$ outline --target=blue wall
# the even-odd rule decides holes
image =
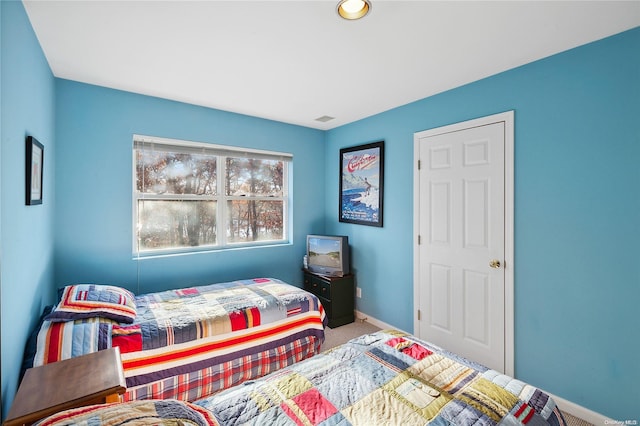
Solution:
[[[1,9],[2,55],[1,88],[1,193],[0,198],[2,231],[1,240],[1,376],[2,414],[6,416],[18,384],[18,378],[25,342],[44,305],[53,301],[53,222],[55,203],[54,181],[55,157],[54,120],[54,78],[36,38],[21,2],[1,1]],[[25,206],[25,139],[28,134],[35,137],[45,146],[43,205]]]
[[[370,316],[411,332],[413,325],[412,220],[413,132],[513,109],[515,113],[515,248],[516,376],[576,403],[616,419],[638,419],[640,330],[636,307],[640,298],[640,222],[637,215],[640,210],[640,123],[640,28],[326,132],[53,78],[20,2],[1,1],[0,17],[2,24],[1,196],[2,412],[5,417],[14,395],[24,343],[43,305],[52,302],[56,286],[82,281],[118,283],[138,292],[259,275],[273,276],[298,284],[305,234],[327,232],[351,236],[353,263],[363,295],[357,307]],[[294,203],[293,245],[208,253],[134,261],[132,254],[132,180],[131,135],[135,133],[294,153],[293,182]],[[384,228],[344,224],[337,222],[338,154],[340,148],[385,139],[386,145]],[[24,207],[24,138],[31,133],[45,144],[44,205]]]
[[[640,32],[639,28],[329,131],[327,135],[326,231],[349,236],[354,249],[353,264],[362,293],[356,308],[382,321],[409,331],[413,330],[413,132],[515,109],[515,346],[516,376],[573,402],[616,419],[638,419],[640,415],[640,321],[637,314],[640,297],[640,63]],[[382,229],[337,222],[338,164],[339,148],[385,139],[384,225]]]
[[[324,211],[317,206],[325,191],[324,172],[324,132],[292,125],[64,80],[57,80],[56,112],[57,118],[57,200],[55,248],[56,284],[60,286],[75,282],[98,282],[122,285],[137,293],[258,276],[272,276],[297,285],[302,283],[301,270],[306,233],[324,231]],[[132,134],[138,134],[278,151],[293,153],[293,245],[231,250],[139,260],[134,260],[132,253]]]

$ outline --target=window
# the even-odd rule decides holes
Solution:
[[[135,135],[133,143],[134,173],[134,253],[150,253],[179,252],[288,242],[289,182],[289,168],[292,158],[291,154],[251,150],[201,143],[172,140]]]

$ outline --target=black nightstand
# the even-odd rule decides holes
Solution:
[[[354,322],[355,318],[354,311],[354,299],[355,295],[354,280],[354,274],[348,274],[342,277],[335,277],[316,274],[307,270],[303,270],[304,274],[304,289],[316,295],[320,300],[325,310],[328,320],[328,327],[333,328]]]

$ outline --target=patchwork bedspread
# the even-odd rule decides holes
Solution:
[[[318,352],[324,339],[324,327],[327,321],[323,307],[315,296],[301,289],[274,279],[254,279],[140,295],[135,298],[137,315],[133,324],[124,324],[102,318],[93,318],[64,322],[45,321],[39,332],[34,367],[115,346],[120,346],[128,389],[124,399],[176,398],[189,401],[206,396],[247,379],[258,377],[311,356]]]
[[[285,425],[472,425],[553,425],[564,426],[564,421],[554,401],[539,389],[462,358],[409,335],[395,331],[386,331],[363,336],[352,340],[346,344],[252,382],[248,382],[195,403],[212,412],[218,423],[226,425],[254,424]]]
[[[139,425],[146,424],[174,426],[181,425],[215,426],[219,425],[208,411],[192,404],[174,400],[156,400],[152,401],[139,401],[123,404],[96,405],[69,410],[51,416],[36,424],[40,426],[83,425],[120,425],[125,424]]]

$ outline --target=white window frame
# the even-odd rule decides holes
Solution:
[[[292,204],[290,187],[292,182],[291,171],[291,165],[293,161],[293,155],[289,153],[262,150],[205,143],[134,134],[132,148],[132,231],[132,240],[133,256],[138,257],[149,257],[161,255],[181,254],[242,248],[290,244],[292,231],[290,227],[292,220]],[[217,239],[216,244],[188,247],[179,247],[156,249],[140,250],[138,245],[139,233],[137,216],[138,212],[138,201],[145,199],[150,200],[175,199],[189,200],[216,201],[216,213]],[[189,194],[178,195],[174,194],[154,194],[138,193],[136,185],[137,173],[136,150],[147,145],[151,150],[156,146],[164,150],[188,152],[200,151],[217,156],[217,164],[216,195],[210,196],[201,196]],[[243,242],[229,242],[226,235],[228,216],[227,201],[244,200],[248,199],[262,201],[283,201],[283,238],[279,240]],[[231,196],[225,194],[226,157],[278,160],[283,162],[283,193],[281,197],[265,196]]]

